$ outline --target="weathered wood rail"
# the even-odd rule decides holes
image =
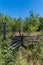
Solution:
[[[21,46],[26,48],[27,46],[29,46],[29,45],[38,45],[39,44],[39,42],[43,41],[43,35],[37,35],[37,36],[24,36],[23,34],[22,36],[15,36],[12,41],[12,44],[11,45],[13,48],[16,48]],[[27,43],[25,44],[25,43]],[[26,45],[27,44],[27,45]]]

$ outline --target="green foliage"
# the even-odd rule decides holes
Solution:
[[[38,62],[40,65],[42,64],[43,65],[43,42],[40,42],[37,46],[36,44],[32,50],[32,48],[30,49],[28,48],[27,50],[22,47],[21,46],[21,50],[20,48],[18,49],[14,49],[12,50],[8,48],[10,48],[11,40],[12,39],[9,39],[5,41],[1,40],[0,41],[0,65],[4,65],[2,64],[7,65],[28,65],[28,63],[31,65],[31,64],[36,65],[37,65]]]
[[[43,17],[41,17],[34,13],[33,9],[31,12],[30,10],[30,16],[25,18],[23,21],[22,18],[17,18],[19,19],[14,18],[13,20],[13,18],[9,16],[5,16],[5,18],[1,13],[0,16],[0,31],[2,31],[3,22],[6,22],[7,26],[6,30],[7,28],[7,32],[15,32],[16,31],[21,32],[19,31],[28,32],[32,32],[39,31],[43,31]]]
[[[32,12],[29,18],[26,18],[24,24],[25,22],[24,30],[28,32],[33,32],[38,31],[38,29],[40,25],[40,23],[39,18],[36,18],[36,17],[33,12]]]

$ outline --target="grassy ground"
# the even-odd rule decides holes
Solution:
[[[16,48],[18,49],[12,49],[14,50],[9,49],[10,45],[12,42],[12,40],[10,39],[5,40],[7,41],[2,40],[2,35],[0,35],[0,65],[43,65],[43,41],[40,42],[39,41],[39,45],[35,45],[34,48],[29,48],[29,47],[26,49],[22,47],[18,48],[20,49]],[[42,39],[43,40],[43,36],[41,37]]]

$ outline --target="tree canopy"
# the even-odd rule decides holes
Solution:
[[[43,31],[43,17],[41,17],[36,14],[32,11],[30,11],[30,16],[25,18],[25,19],[20,18],[16,19],[16,18],[13,19],[12,17],[8,16],[2,16],[4,15],[0,14],[0,32],[2,28],[1,29],[2,25],[2,22],[6,22],[7,24],[7,31],[12,31],[13,32],[17,31],[20,32],[21,31],[26,32],[30,32]]]

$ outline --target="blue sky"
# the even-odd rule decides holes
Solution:
[[[6,15],[10,16],[9,15],[14,18],[16,18],[20,17],[24,18],[29,16],[29,11],[33,9],[35,10],[33,11],[41,15],[42,17],[43,15],[43,0],[0,0],[0,13],[4,13],[2,14]]]

